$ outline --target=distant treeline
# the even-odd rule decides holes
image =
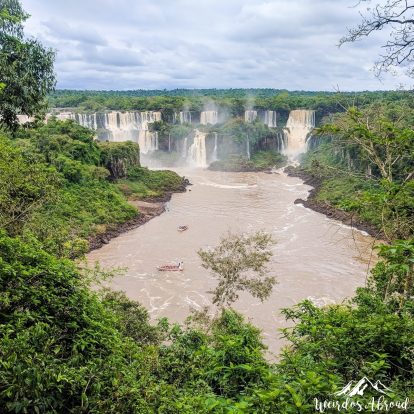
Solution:
[[[403,91],[347,92],[343,93],[306,91],[292,91],[273,89],[176,89],[174,90],[142,90],[120,91],[103,91],[57,90],[49,98],[50,106],[54,108],[75,108],[81,111],[126,110],[142,111],[149,110],[175,111],[186,110],[199,111],[217,106],[235,116],[241,116],[246,109],[261,109],[276,110],[283,113],[297,108],[316,109],[320,116],[335,112],[339,112],[352,105],[364,106],[376,102],[407,102],[411,107],[413,99],[412,91]]]

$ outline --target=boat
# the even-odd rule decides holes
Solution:
[[[181,225],[177,227],[177,229],[179,232],[183,232],[187,230],[188,230],[189,227],[186,225]]]
[[[168,264],[162,265],[157,267],[158,271],[183,271],[184,269],[184,264],[182,261],[177,264]]]

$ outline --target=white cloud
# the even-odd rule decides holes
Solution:
[[[402,80],[389,77],[382,84],[375,78],[370,70],[380,49],[381,34],[366,41],[338,48],[337,43],[348,27],[358,23],[360,18],[352,0],[226,0],[157,0],[70,0],[22,0],[23,5],[32,16],[27,25],[27,31],[58,51],[56,66],[59,88],[104,89],[242,87],[264,87],[317,90],[332,90],[337,85],[343,90],[378,89],[395,88]]]

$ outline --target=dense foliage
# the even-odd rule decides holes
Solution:
[[[69,258],[80,256],[85,251],[88,237],[137,215],[119,188],[129,195],[161,195],[182,186],[182,180],[172,172],[152,172],[140,166],[138,147],[134,144],[100,144],[93,140],[93,132],[69,122],[52,122],[0,136],[0,409],[2,413],[137,413],[181,414],[226,413],[289,413],[339,412],[385,412],[412,411],[414,396],[414,261],[412,175],[412,124],[399,125],[393,116],[371,113],[373,123],[361,121],[369,118],[354,111],[333,121],[318,140],[326,142],[310,153],[305,161],[306,170],[323,181],[319,197],[354,212],[373,222],[387,235],[390,243],[379,246],[379,261],[353,299],[342,304],[318,307],[307,300],[284,312],[292,327],[282,331],[288,342],[277,363],[269,363],[259,331],[233,310],[224,308],[209,317],[209,312],[196,312],[184,326],[171,325],[164,319],[152,326],[144,308],[121,294],[98,289],[99,268],[92,272]],[[241,287],[266,298],[269,286],[253,285],[255,281],[245,277],[244,271],[257,270],[265,283],[271,281],[264,268],[269,258],[268,238],[253,240],[246,250],[237,237],[214,250],[201,252],[204,264],[219,277],[218,303],[232,302]],[[81,106],[91,110],[123,105],[131,109],[156,107],[171,111],[179,104],[201,105],[205,96],[215,96],[234,113],[244,110],[246,90],[217,91],[166,91],[163,97],[149,92],[103,93],[59,92],[53,97],[55,104]],[[329,100],[334,96],[311,93],[292,93],[261,90],[256,93],[268,109],[283,107],[325,105],[331,111]],[[378,396],[370,388],[356,399],[362,408],[350,405],[349,398],[333,394],[351,382],[365,377],[386,384],[389,388],[376,407],[370,405]],[[0,0],[0,31],[11,30],[8,35],[19,39],[24,16],[18,1]],[[0,78],[0,96],[10,101],[12,108],[5,119],[13,120],[13,111],[22,109],[21,100],[26,89],[13,93]],[[395,110],[407,96],[403,93],[361,94],[361,99],[388,100],[386,109]],[[24,68],[31,75],[18,81],[28,82],[28,91],[37,90],[36,66]],[[16,64],[7,69],[17,80],[21,65],[27,63],[25,56],[16,54]],[[228,127],[239,129],[240,142],[244,142],[246,130],[255,127],[236,123]],[[34,107],[27,108],[27,114],[41,104],[43,90],[32,95]],[[325,402],[334,398],[337,405],[326,408]],[[270,156],[261,154],[259,160]]]
[[[413,217],[414,213],[414,135],[411,124],[414,111],[406,106],[398,107],[373,105],[358,111],[354,106],[346,113],[335,116],[330,122],[319,130],[323,143],[317,146],[304,157],[302,169],[321,180],[321,188],[317,195],[317,199],[330,203],[339,208],[356,215],[375,225],[382,235],[389,240],[413,237],[414,231]]]
[[[47,94],[52,91],[55,85],[55,76],[53,70],[54,54],[52,50],[44,48],[38,40],[24,37],[23,30],[23,24],[28,16],[22,8],[18,0],[0,0],[0,124],[13,129],[17,127],[17,115],[22,114],[33,116],[38,114],[47,107],[46,102]]]
[[[351,381],[365,377],[380,380],[394,391],[386,399],[400,402],[413,397],[414,295],[414,241],[397,241],[380,249],[381,261],[376,265],[367,283],[349,303],[320,308],[307,301],[284,311],[293,326],[283,332],[289,343],[277,363],[269,362],[259,331],[232,310],[224,309],[212,317],[201,313],[193,315],[186,326],[169,325],[166,319],[155,325],[149,323],[147,311],[120,293],[90,290],[89,279],[72,261],[57,258],[79,256],[87,247],[88,237],[135,216],[137,211],[127,203],[126,197],[156,198],[182,187],[182,179],[169,171],[150,171],[140,166],[136,145],[95,142],[91,132],[71,122],[52,121],[48,124],[20,130],[12,137],[2,136],[0,143],[0,198],[1,208],[0,270],[0,403],[5,412],[74,413],[83,412],[96,413],[119,412],[144,413],[314,413],[316,406]],[[337,131],[338,140],[332,135],[318,139],[327,141],[309,153],[304,165],[325,180],[319,196],[345,209],[357,209],[366,220],[379,218],[377,205],[366,200],[384,200],[380,171],[371,168],[371,179],[366,179],[367,164],[362,151]],[[397,189],[399,228],[409,230],[400,217],[409,217],[411,180],[406,180],[408,163],[404,161],[393,175],[392,185]],[[271,156],[269,152],[257,152],[255,162],[262,162]],[[368,404],[373,395],[367,393],[359,402]],[[209,265],[216,269],[221,264],[212,259]],[[347,155],[348,146],[353,146],[351,159]],[[123,169],[112,169],[110,165],[122,165]],[[242,286],[236,278],[236,290]]]
[[[172,192],[179,192],[184,190],[185,186],[182,177],[179,176],[174,172],[166,170],[156,171],[152,171],[146,168],[136,167],[129,171],[128,176],[122,180],[118,180],[118,186],[124,194],[133,199],[150,199],[155,200],[160,199],[164,199]]]
[[[137,216],[138,212],[128,201],[120,187],[127,181],[130,186],[146,190],[141,192],[137,191],[137,196],[146,196],[148,191],[159,197],[182,188],[182,178],[171,172],[152,172],[139,166],[139,146],[131,142],[123,143],[99,143],[93,140],[93,132],[71,122],[50,121],[47,125],[42,125],[36,128],[19,130],[12,139],[3,136],[0,141],[0,225],[11,235],[20,235],[27,239],[34,236],[41,241],[47,250],[61,256],[77,256],[88,249],[88,240],[95,235],[104,233],[122,223]]]
[[[293,345],[283,353],[279,363],[273,365],[266,361],[259,331],[244,321],[241,316],[227,309],[213,319],[194,317],[187,327],[171,326],[164,320],[157,326],[149,326],[147,311],[120,294],[91,292],[74,264],[67,260],[59,260],[44,252],[35,241],[25,244],[2,233],[0,237],[0,402],[5,412],[90,413],[124,412],[139,413],[310,413],[315,412],[315,398],[327,398],[350,380],[367,376],[385,381],[394,391],[389,400],[413,398],[413,359],[414,333],[412,291],[404,290],[404,276],[413,270],[414,244],[399,242],[380,251],[384,261],[376,266],[367,288],[360,289],[353,303],[319,308],[307,301],[285,312],[287,317],[295,321],[295,326],[284,333]],[[396,282],[388,287],[384,303],[384,283],[392,277]],[[370,395],[365,395],[362,400],[368,402]]]

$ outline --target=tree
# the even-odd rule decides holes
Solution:
[[[386,239],[407,238],[414,233],[414,224],[412,218],[413,205],[414,173],[414,132],[411,128],[411,118],[412,110],[408,107],[402,105],[395,113],[388,105],[377,104],[361,109],[352,106],[346,113],[335,115],[332,123],[319,128],[318,133],[322,134],[327,133],[331,138],[330,146],[335,153],[340,153],[342,158],[348,160],[347,176],[352,169],[352,174],[358,176],[363,174],[365,181],[368,177],[366,190],[359,195],[360,199],[354,206],[359,213],[365,210],[370,218],[380,228],[383,235]],[[343,175],[338,166],[334,164],[330,173]]]
[[[55,171],[44,163],[39,163],[34,153],[31,157],[26,158],[23,154],[21,150],[11,145],[4,139],[0,136],[0,228],[6,229],[12,235],[19,234],[26,223],[35,212],[39,210],[43,205],[54,198],[54,194],[58,185],[59,179]]]
[[[46,105],[46,95],[53,90],[55,85],[55,75],[53,69],[55,54],[51,49],[44,48],[38,40],[25,38],[23,31],[23,22],[29,17],[23,10],[18,0],[0,0],[0,124],[12,130],[16,129],[18,125],[17,115],[22,114],[34,116],[42,112]]]
[[[371,165],[377,168],[381,177],[391,184],[396,180],[404,183],[412,179],[414,173],[412,162],[414,154],[414,131],[408,126],[403,114],[392,120],[384,107],[375,105],[362,110],[352,106],[345,114],[340,114],[334,118],[333,124],[326,125],[319,129],[319,134],[335,134],[334,145],[347,149],[354,145],[360,153]]]
[[[271,235],[261,231],[251,235],[244,234],[240,235],[230,234],[226,237],[222,239],[219,245],[213,249],[209,250],[199,249],[198,254],[202,261],[202,266],[206,269],[211,270],[213,274],[219,281],[218,285],[213,292],[213,303],[218,305],[219,307],[228,306],[237,300],[241,291],[247,291],[254,297],[258,298],[262,301],[268,298],[276,281],[274,277],[266,276],[268,270],[266,266],[272,257],[272,253],[270,247],[273,242]]]
[[[361,14],[362,18],[362,22],[355,27],[350,29],[347,35],[340,40],[340,45],[350,42],[354,42],[368,36],[377,31],[381,31],[390,29],[389,38],[386,43],[382,46],[385,51],[379,58],[375,65],[375,69],[377,76],[396,67],[407,67],[409,76],[414,76],[414,69],[412,66],[414,62],[414,6],[407,0],[385,0],[384,4],[378,3],[373,7],[366,8],[366,14]],[[360,0],[358,4],[365,2],[371,2],[371,0]]]
[[[106,142],[100,144],[102,165],[110,171],[112,177],[116,179],[122,178],[127,176],[130,169],[135,166],[140,166],[140,160],[139,145],[130,141],[125,142]]]

